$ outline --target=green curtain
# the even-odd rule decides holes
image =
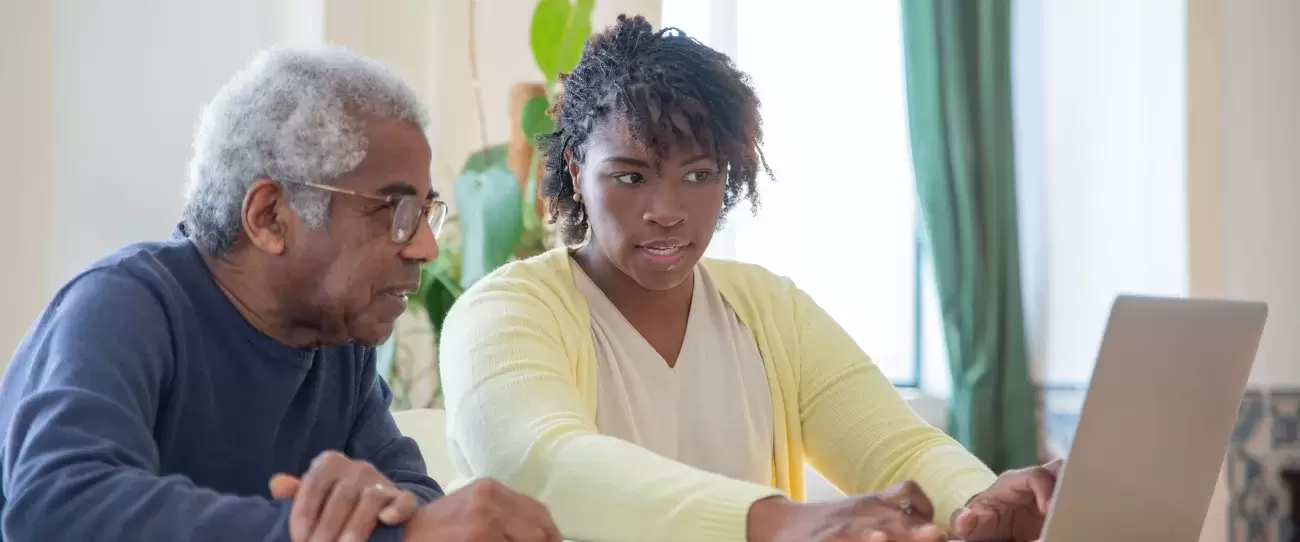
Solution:
[[[1010,36],[1011,0],[901,0],[909,128],[919,206],[932,259],[952,378],[952,397],[948,432],[996,471],[1037,463],[1036,394],[1029,379],[1020,280],[1012,121]]]

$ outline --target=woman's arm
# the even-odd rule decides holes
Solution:
[[[449,441],[464,476],[495,478],[547,505],[563,535],[572,539],[618,542],[639,540],[710,541],[745,540],[746,517],[752,502],[780,493],[772,488],[726,478],[681,464],[620,439],[599,434],[594,423],[594,405],[584,401],[577,382],[586,375],[575,374],[570,361],[590,340],[590,331],[572,319],[560,298],[530,281],[493,276],[484,279],[458,300],[446,320],[441,346],[442,371],[448,415]]]
[[[978,493],[988,488],[997,477],[987,467],[952,438],[923,420],[911,409],[879,369],[845,331],[805,293],[795,288],[792,296],[798,333],[800,361],[799,406],[808,461],[842,491],[849,494],[874,492],[904,480],[915,480],[935,504],[935,521],[946,528],[951,514]]]

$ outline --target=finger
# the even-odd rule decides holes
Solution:
[[[384,524],[392,526],[402,524],[411,518],[418,511],[419,505],[418,500],[414,494],[408,491],[400,491],[388,504],[380,513],[378,517]]]
[[[1057,459],[1044,465],[1043,468],[1049,472],[1053,477],[1059,476],[1060,472],[1064,466],[1065,460],[1063,459]]]
[[[508,541],[513,542],[548,542],[550,539],[548,533],[538,524],[522,518],[517,517],[507,520],[504,526],[504,532]]]
[[[546,536],[545,539],[548,542],[563,542],[564,540],[557,526],[554,522],[548,511],[546,511],[539,525],[542,529]]]
[[[534,524],[540,527],[546,535],[545,540],[548,542],[562,542],[563,540],[559,532],[558,528],[555,524],[548,508],[542,503],[524,495],[516,493],[515,494],[521,508],[527,511],[527,515]]]
[[[315,530],[322,508],[342,473],[342,464],[346,463],[346,458],[342,461],[337,461],[329,451],[316,457],[302,478],[300,486],[295,496],[290,518],[290,533],[294,542],[305,542]]]
[[[335,484],[326,503],[321,512],[309,539],[310,542],[332,542],[336,541],[361,499],[362,488],[350,481],[341,481]],[[371,514],[376,516],[379,509],[375,509]]]
[[[339,538],[339,542],[362,542],[368,539],[377,524],[381,510],[383,510],[398,498],[397,492],[379,485],[371,485],[362,490],[360,497],[345,525]]]
[[[951,521],[951,528],[956,536],[963,537],[968,537],[974,526],[975,519],[971,510],[967,508],[963,508],[957,510],[953,515]]]
[[[1036,470],[1029,477],[1028,483],[1033,493],[1039,515],[1045,516],[1047,515],[1056,480],[1047,470]]]
[[[292,499],[299,489],[301,482],[298,478],[287,474],[279,473],[272,477],[269,483],[270,492],[273,499],[282,500]]]
[[[952,524],[954,536],[960,540],[984,540],[996,536],[999,531],[1000,514],[995,510],[985,507],[977,508],[964,508],[959,511]]]

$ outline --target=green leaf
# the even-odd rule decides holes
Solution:
[[[520,239],[522,227],[522,215],[520,207],[521,190],[515,175],[503,164],[490,166],[482,172],[467,171],[457,178],[454,185],[454,193],[460,219],[460,231],[462,243],[460,287],[467,289],[476,281],[510,260]]]
[[[396,339],[396,333],[392,333],[385,341],[375,347],[376,367],[376,371],[387,383],[393,378],[393,363],[395,355]]]
[[[453,242],[440,243],[438,258],[423,267],[420,289],[410,297],[411,304],[408,311],[423,307],[435,331],[440,331],[443,322],[454,301],[463,293],[456,278],[459,274],[460,244]]]
[[[523,233],[520,245],[526,245],[530,234],[536,230],[544,230],[541,219],[538,215],[537,209],[538,181],[538,172],[541,158],[539,152],[534,152],[530,160],[526,187],[522,196]],[[538,235],[545,236],[544,232]]]
[[[482,172],[496,166],[505,167],[508,151],[507,144],[503,143],[482,149],[470,155],[462,169],[462,174],[468,172]]]
[[[537,65],[548,83],[554,82],[558,76],[559,52],[568,23],[567,22],[572,8],[569,0],[539,0],[535,9],[530,28],[530,45]]]
[[[450,310],[452,305],[463,291],[458,285],[451,281],[449,277],[430,267],[425,269],[425,280],[429,282],[429,287],[425,293],[421,303],[427,312],[434,330],[440,333],[447,314]]]
[[[561,46],[556,73],[567,73],[572,71],[577,65],[580,60],[587,41],[592,33],[592,24],[591,19],[595,4],[594,0],[577,0],[576,5],[570,12],[570,20],[569,27]]]
[[[530,32],[530,43],[535,61],[549,86],[558,79],[558,74],[571,71],[577,64],[581,56],[586,40],[591,33],[591,15],[594,8],[594,0],[577,0],[576,6],[569,0],[539,0],[533,16]]]
[[[537,136],[553,132],[555,128],[555,122],[546,112],[550,105],[545,96],[535,96],[526,103],[522,111],[520,120],[522,132],[530,143],[535,144]]]

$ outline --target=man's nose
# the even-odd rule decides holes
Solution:
[[[414,236],[401,252],[401,256],[408,260],[415,260],[422,264],[431,262],[436,259],[439,253],[439,248],[436,240],[433,234],[431,225],[422,220]]]

